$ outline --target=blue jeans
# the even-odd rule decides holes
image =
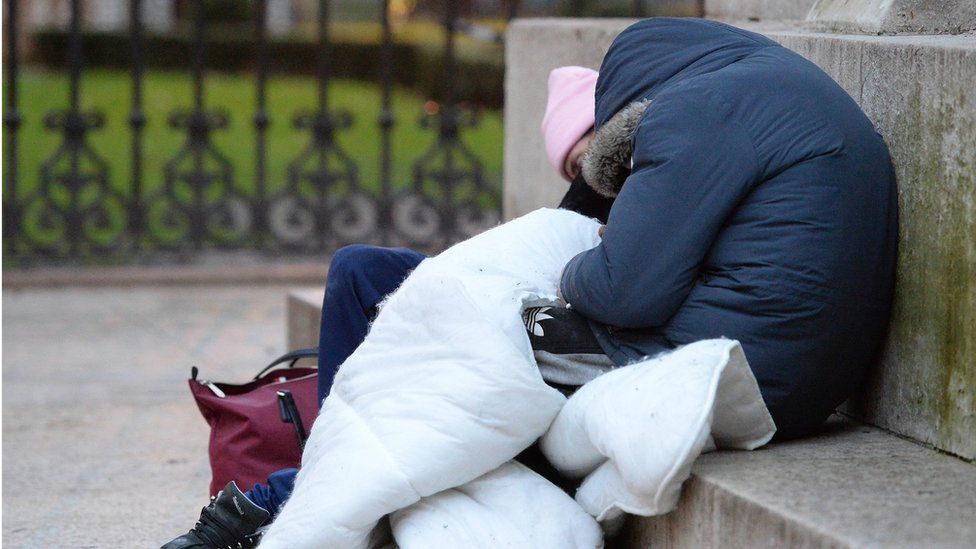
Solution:
[[[327,277],[321,317],[318,364],[319,380],[318,390],[319,403],[328,395],[339,367],[353,352],[365,338],[370,322],[375,318],[378,306],[384,297],[396,290],[411,271],[426,257],[422,254],[405,248],[386,248],[364,245],[352,245],[341,248],[333,256]],[[292,491],[297,468],[279,470],[269,476],[268,483],[255,485],[246,494],[251,501],[267,510],[273,519]]]

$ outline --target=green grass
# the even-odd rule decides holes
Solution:
[[[128,124],[131,96],[130,74],[122,71],[90,70],[84,73],[81,95],[83,109],[100,109],[106,116],[106,127],[91,132],[87,139],[94,151],[109,163],[111,185],[128,195],[131,187],[131,132]],[[256,140],[253,117],[256,102],[254,78],[250,75],[209,73],[205,81],[206,107],[226,109],[231,117],[229,127],[212,133],[214,145],[233,164],[236,186],[249,195],[255,187],[255,162]],[[68,94],[67,75],[30,68],[21,73],[20,108],[24,121],[20,131],[20,173],[18,193],[22,196],[38,184],[40,165],[55,151],[62,139],[61,133],[43,127],[44,113],[66,107]],[[192,82],[189,73],[153,71],[146,73],[144,84],[144,107],[148,120],[144,133],[143,185],[148,192],[162,184],[165,162],[174,157],[186,141],[185,131],[172,128],[166,123],[171,112],[192,106]],[[268,104],[271,123],[267,133],[268,152],[267,163],[269,193],[282,186],[287,177],[287,166],[310,143],[310,132],[295,129],[291,122],[297,112],[316,108],[316,86],[311,78],[296,76],[271,77],[268,88]],[[380,131],[377,123],[380,107],[380,91],[377,84],[346,80],[333,81],[328,94],[331,108],[349,110],[353,116],[353,127],[338,133],[338,145],[355,161],[363,187],[371,189],[379,187]],[[436,142],[434,130],[421,128],[419,122],[425,99],[406,89],[394,90],[393,107],[397,122],[393,132],[393,186],[401,186],[410,181],[412,162]],[[499,111],[483,112],[478,127],[462,130],[462,140],[483,163],[488,182],[500,182],[502,150],[502,123]]]

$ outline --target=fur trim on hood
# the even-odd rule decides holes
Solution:
[[[651,102],[648,98],[631,103],[619,111],[598,129],[581,161],[581,171],[586,182],[600,195],[611,198],[617,195],[630,172],[633,149],[633,137],[637,123]]]

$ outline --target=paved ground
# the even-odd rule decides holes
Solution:
[[[206,457],[208,431],[192,400],[186,384],[190,366],[196,363],[206,377],[229,381],[245,379],[284,348],[286,286],[218,287],[201,286],[182,288],[87,289],[4,291],[3,296],[3,471],[3,545],[10,548],[156,547],[191,526],[206,501],[209,472]]]

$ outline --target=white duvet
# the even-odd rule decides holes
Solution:
[[[752,449],[768,442],[775,429],[738,342],[713,339],[610,372],[583,387],[569,400],[545,384],[537,370],[521,318],[522,303],[555,296],[558,277],[569,258],[598,244],[597,222],[564,210],[540,210],[485,232],[421,263],[398,290],[387,299],[364,342],[343,365],[310,433],[292,496],[263,537],[261,548],[358,548],[394,543],[401,547],[516,547],[537,548],[602,547],[603,527],[618,524],[623,512],[650,515],[666,513],[676,505],[679,489],[697,455],[710,448]],[[540,438],[543,452],[565,475],[584,478],[575,500],[512,458]]]

